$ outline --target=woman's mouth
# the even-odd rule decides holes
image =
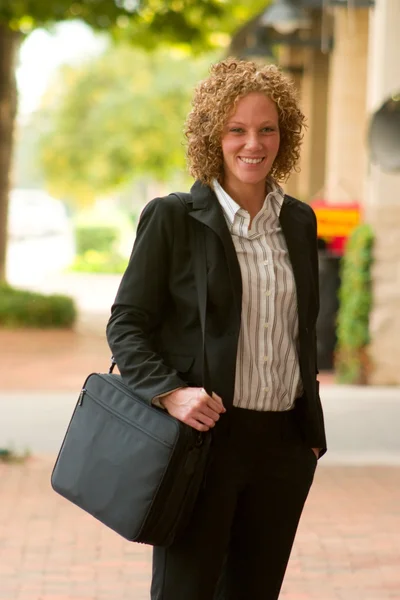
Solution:
[[[246,164],[254,165],[259,164],[264,160],[264,157],[258,158],[239,157],[240,160]]]

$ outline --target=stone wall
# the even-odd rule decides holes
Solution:
[[[372,362],[371,384],[400,385],[400,173],[385,173],[376,165],[370,164],[365,179],[365,206],[366,220],[371,224],[376,236],[374,253],[375,259],[373,270],[373,291],[374,303],[370,323],[371,337],[370,354]],[[400,88],[399,47],[400,15],[400,0],[376,0],[375,7],[370,14],[368,69],[367,104],[369,116],[381,106],[393,93],[398,93]]]

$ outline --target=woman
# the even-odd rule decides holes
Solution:
[[[212,428],[213,440],[210,465],[190,522],[184,534],[169,548],[154,548],[151,600],[277,600],[301,513],[312,481],[318,457],[326,451],[322,410],[318,392],[315,327],[318,309],[318,289],[316,219],[311,207],[285,195],[277,182],[285,180],[298,161],[304,121],[291,83],[275,67],[228,59],[212,67],[210,76],[197,87],[186,128],[190,169],[196,181],[191,190],[190,211],[173,195],[151,201],[142,213],[130,262],[121,283],[107,329],[109,343],[123,378],[145,400],[161,405],[167,412],[201,432]],[[213,393],[210,397],[202,388],[202,342],[190,246],[191,218],[201,223],[205,237],[208,294],[206,348]]]

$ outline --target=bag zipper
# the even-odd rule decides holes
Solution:
[[[86,392],[87,391],[86,388],[83,387],[80,392],[78,399],[78,406],[82,406],[83,402],[83,399]]]
[[[92,395],[91,392],[85,388],[81,390],[82,399],[80,403],[78,399],[78,405],[82,407],[83,399],[83,395],[88,395],[92,401],[100,406],[116,419],[144,433],[156,441],[160,443],[170,449],[175,448],[163,440],[153,435],[146,430],[138,426],[135,422],[125,418],[121,415],[112,410],[108,405]]]

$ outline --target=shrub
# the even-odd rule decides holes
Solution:
[[[76,244],[77,254],[82,255],[91,250],[99,252],[110,252],[113,246],[119,239],[120,233],[117,227],[105,225],[88,225],[78,224],[75,228]]]
[[[371,279],[371,268],[373,260],[373,233],[371,227],[365,223],[355,229],[349,238],[341,266],[341,285],[339,291],[339,308],[337,322],[337,336],[338,340],[335,359],[335,369],[339,383],[363,384],[367,383],[369,367],[367,348],[370,341],[369,328],[369,319],[372,302]]]
[[[24,454],[17,453],[11,449],[7,448],[0,448],[0,462],[5,463],[23,463],[27,461],[31,456],[30,450],[25,450]]]
[[[67,328],[72,326],[76,320],[77,312],[74,302],[71,298],[61,295],[44,295],[28,291],[15,289],[6,284],[0,284],[0,327],[10,328],[19,327],[60,328]]]

